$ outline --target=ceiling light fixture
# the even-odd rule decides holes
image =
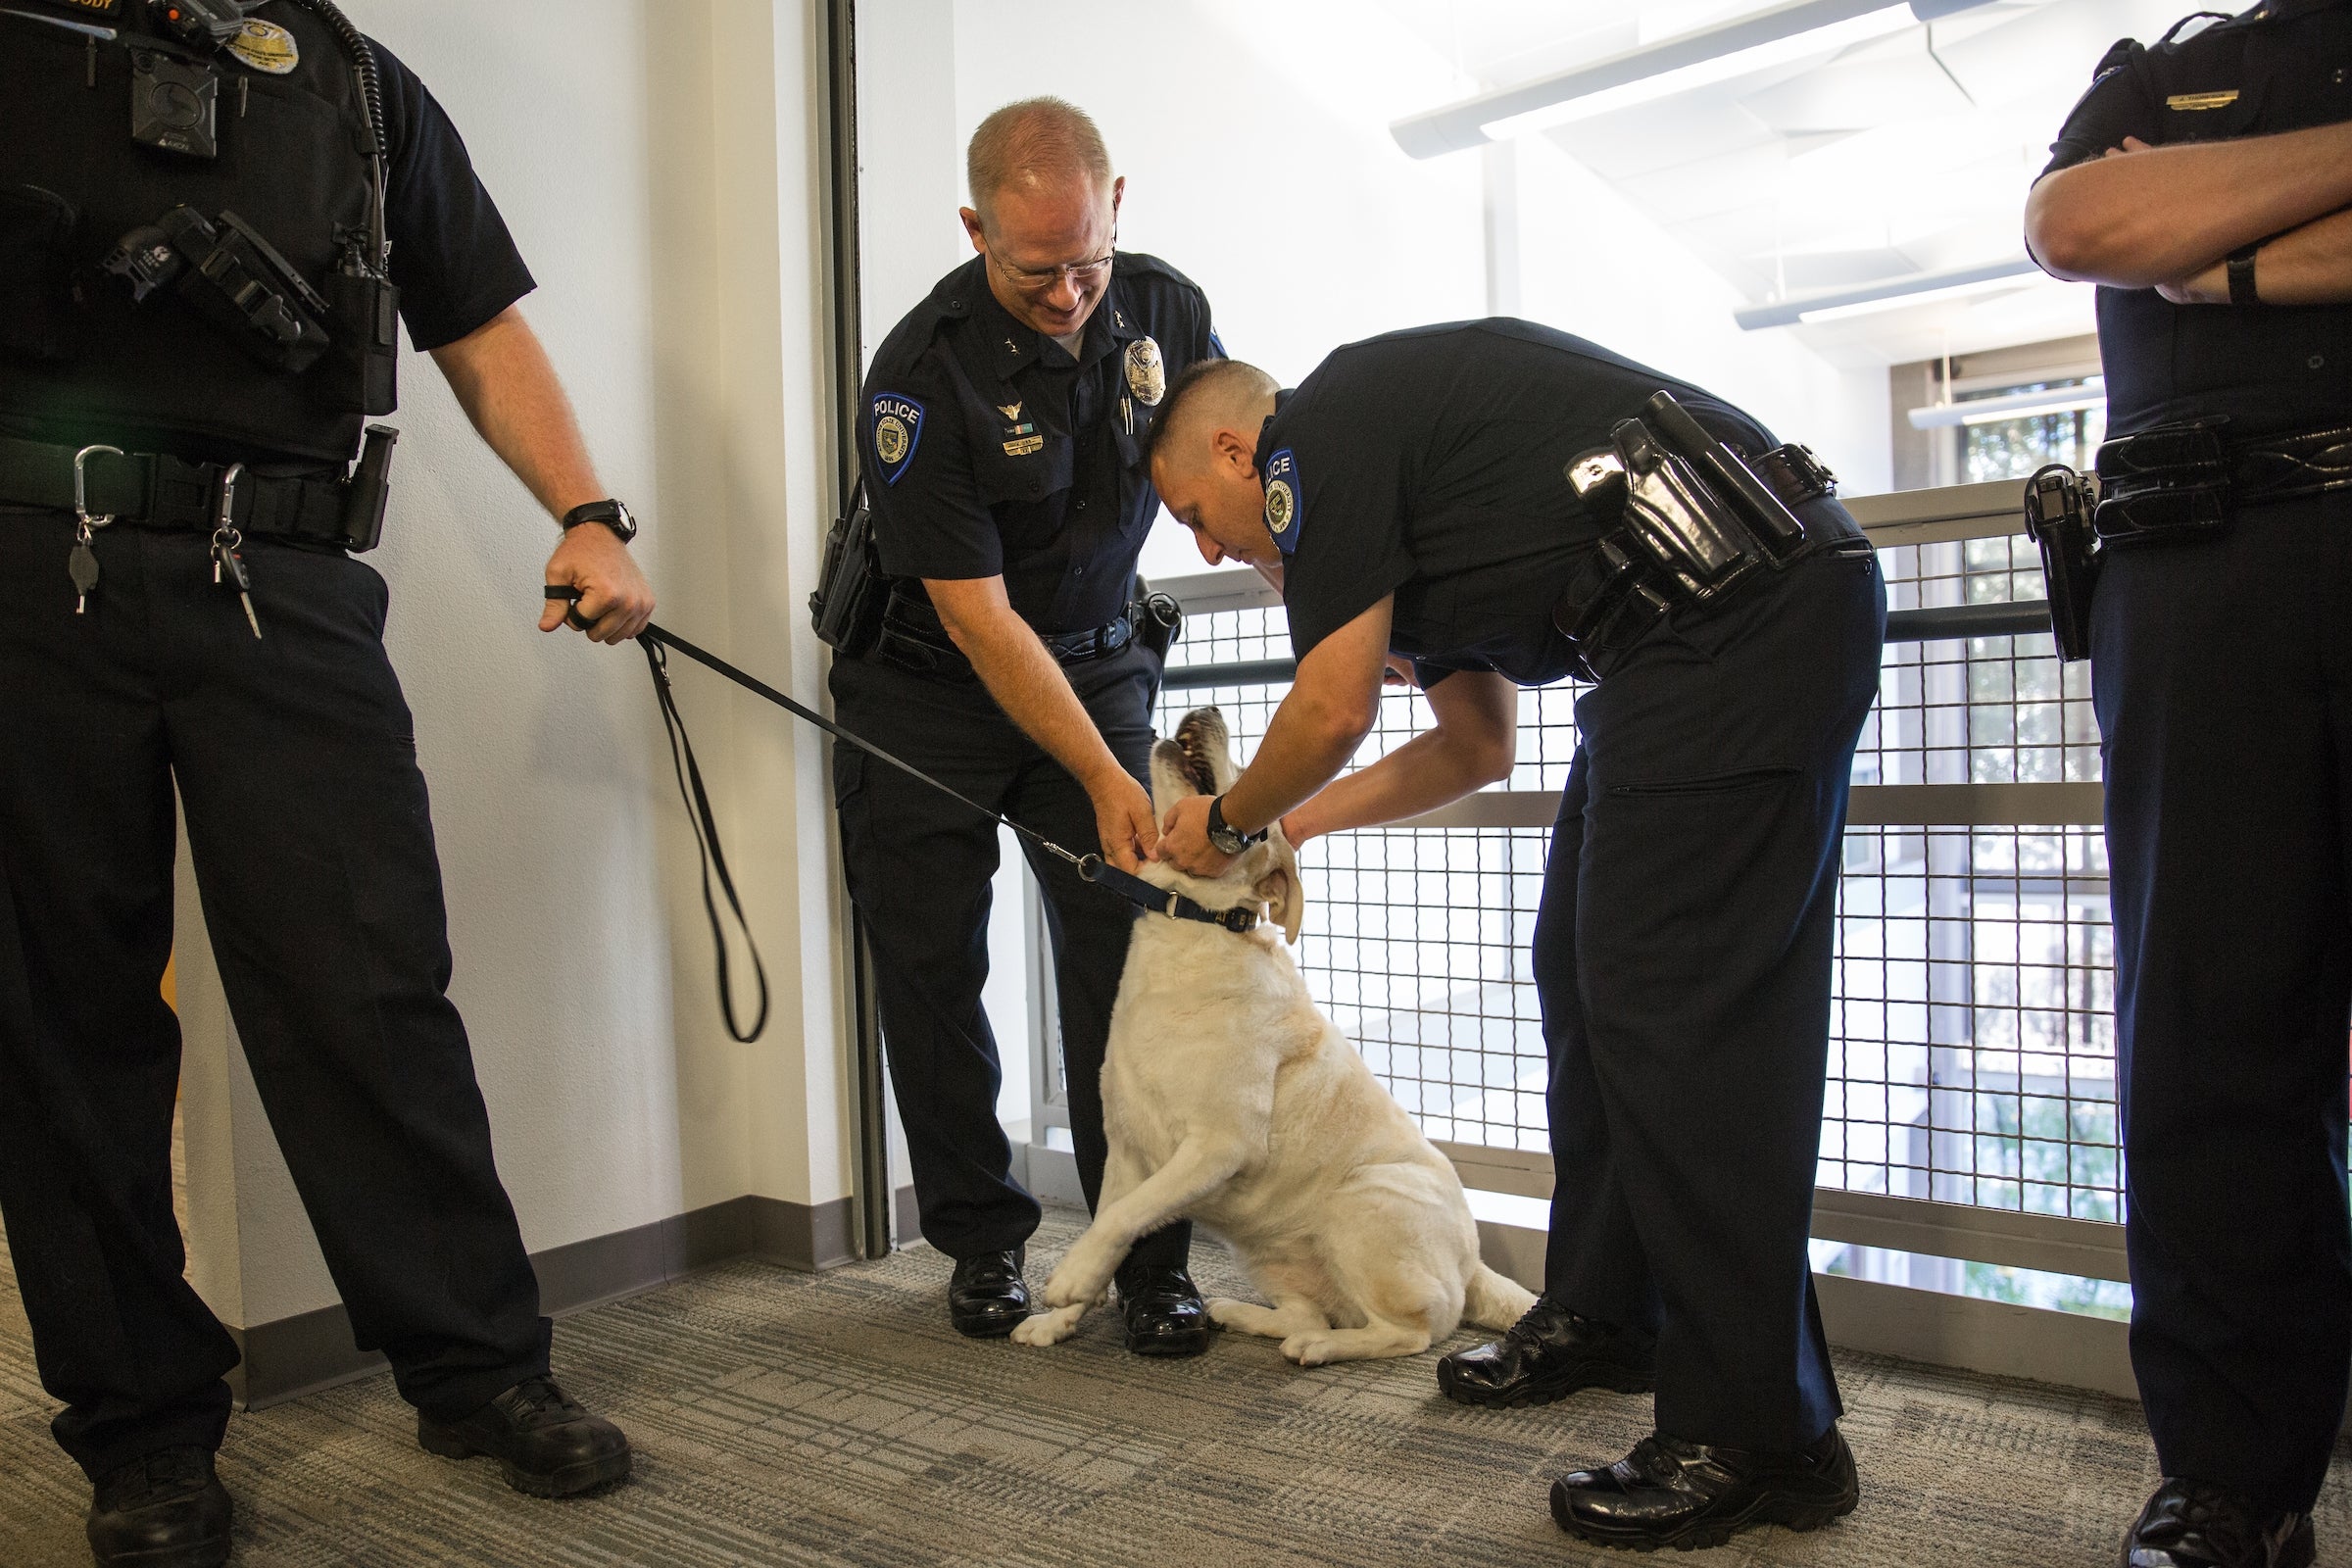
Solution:
[[[1393,123],[1391,132],[1402,150],[1418,160],[1436,157],[1679,92],[1817,53],[1831,51],[1974,7],[1984,0],[1916,0],[1889,6],[1886,0],[1791,0],[1786,4],[1698,29],[1530,82],[1486,94]]]
[[[2039,273],[2039,268],[2029,258],[2022,255],[1997,262],[1937,272],[1922,273],[1856,287],[1794,297],[1738,310],[1734,317],[1740,329],[1753,330],[1801,323],[1813,324],[1943,300],[1957,299],[2022,286],[2012,280]]]

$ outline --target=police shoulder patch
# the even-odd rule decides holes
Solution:
[[[1265,523],[1279,550],[1286,556],[1294,553],[1303,524],[1303,501],[1298,465],[1292,450],[1285,448],[1274,453],[1268,460],[1264,476]]]
[[[895,485],[908,466],[918,444],[925,412],[922,404],[903,394],[885,392],[872,396],[870,407],[872,448],[885,485]]]

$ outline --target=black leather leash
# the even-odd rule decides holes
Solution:
[[[670,682],[665,650],[673,650],[842,741],[857,748],[1017,834],[1073,867],[1083,881],[1100,887],[1150,912],[1213,925],[1240,935],[1253,930],[1261,916],[1251,908],[1210,909],[1177,891],[1159,888],[1093,854],[1076,855],[1034,830],[981,804],[754,676],[654,622],[637,635],[645,653],[671,746],[673,764],[696,835],[702,863],[703,896],[717,954],[719,989],[730,1034],[742,1044],[756,1040],[763,1029],[769,1004],[766,977],[721,850],[715,820]],[[710,889],[712,872],[751,953],[760,989],[759,1013],[748,1033],[739,1028],[731,996],[723,927]],[[571,585],[548,584],[544,598],[576,607],[583,591]],[[565,612],[568,624],[584,631],[588,626],[573,607]]]

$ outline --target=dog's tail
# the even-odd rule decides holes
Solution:
[[[1494,1330],[1508,1330],[1535,1304],[1536,1297],[1519,1284],[1495,1272],[1482,1262],[1478,1264],[1466,1283],[1463,1315],[1471,1323]]]

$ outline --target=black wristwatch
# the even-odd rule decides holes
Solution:
[[[1268,830],[1262,827],[1252,834],[1243,834],[1228,824],[1223,813],[1222,803],[1224,797],[1220,795],[1211,800],[1206,826],[1206,834],[1211,844],[1221,853],[1231,856],[1240,854],[1264,840]]]
[[[2227,261],[2227,273],[2230,301],[2233,306],[2251,306],[2261,304],[2256,275],[2256,259],[2260,246],[2259,241],[2230,255]]]
[[[624,543],[632,542],[638,531],[638,523],[625,505],[615,499],[607,499],[582,505],[571,510],[560,521],[565,531],[585,523],[601,523],[608,527]]]

